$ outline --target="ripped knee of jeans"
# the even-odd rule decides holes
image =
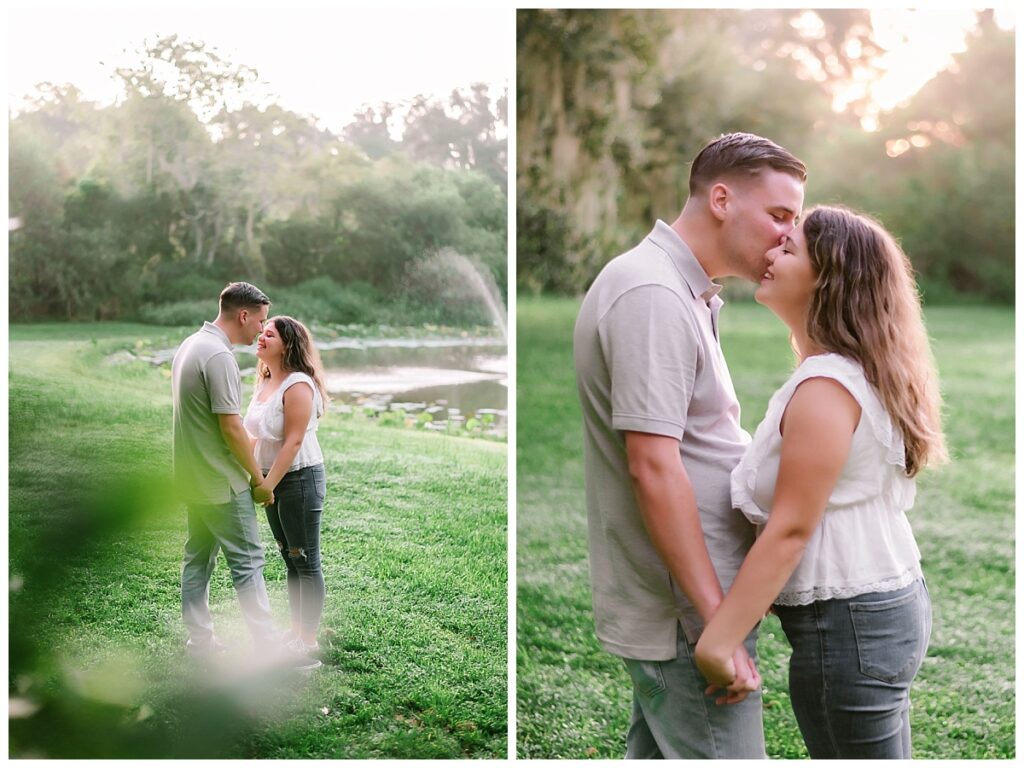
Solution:
[[[287,555],[290,560],[305,563],[307,559],[305,549],[298,547],[289,547],[287,553]]]
[[[279,540],[275,540],[275,542],[280,553],[284,554],[285,552],[285,544]]]

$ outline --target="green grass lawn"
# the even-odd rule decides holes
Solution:
[[[321,637],[325,666],[307,677],[239,676],[197,667],[185,658],[178,586],[185,531],[184,509],[169,496],[171,404],[168,366],[110,361],[111,352],[140,343],[173,345],[183,337],[164,330],[119,323],[10,327],[10,691],[18,716],[10,720],[10,756],[67,757],[395,758],[504,758],[507,753],[507,466],[505,444],[388,428],[331,412],[318,431],[326,462],[327,499],[321,528],[327,599]],[[245,659],[249,644],[223,558],[211,583],[210,600],[219,634],[234,647],[228,658]],[[261,534],[267,550],[266,578],[275,616],[287,627],[285,570],[261,510]]]
[[[912,690],[913,749],[916,758],[1014,758],[1015,667],[1014,658],[1014,315],[1010,308],[932,308],[926,313],[946,400],[946,428],[954,463],[920,478],[916,506],[910,513],[934,606],[934,623],[929,652]],[[520,299],[518,303],[517,420],[517,754],[524,758],[621,758],[630,715],[631,685],[620,660],[602,651],[594,637],[589,587],[583,490],[582,434],[571,353],[571,335],[579,302],[569,299]],[[764,307],[733,301],[721,314],[722,343],[742,407],[743,426],[752,432],[765,411],[769,397],[793,368],[786,329]],[[775,616],[762,624],[759,646],[764,687],[766,748],[771,758],[807,757],[786,692],[789,648]]]

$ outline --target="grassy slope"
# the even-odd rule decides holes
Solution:
[[[1013,313],[1000,308],[936,308],[927,313],[947,405],[947,432],[955,463],[922,479],[912,519],[936,613],[929,654],[914,686],[913,730],[916,758],[1005,758],[1014,756],[1014,488]],[[571,356],[571,332],[578,303],[563,299],[520,299],[518,307],[517,499],[518,648],[517,653],[517,747],[520,757],[621,757],[630,709],[630,684],[620,661],[600,650],[593,634],[587,566],[581,433]],[[763,307],[732,302],[722,313],[723,345],[743,409],[743,425],[751,431],[764,413],[770,394],[787,378],[791,359],[785,329]],[[806,757],[786,693],[788,647],[775,617],[763,624],[759,648],[765,688],[765,729],[769,757]]]
[[[328,596],[324,620],[325,668],[303,685],[241,693],[237,721],[223,722],[209,744],[226,757],[504,757],[506,750],[506,445],[382,428],[329,415],[320,426],[329,482],[322,545]],[[87,502],[98,486],[113,487],[137,473],[166,477],[170,448],[170,401],[167,374],[143,364],[109,365],[103,358],[126,340],[160,338],[166,331],[121,324],[11,327],[10,532],[11,572],[25,579],[19,599],[45,596],[36,655],[19,685],[30,699],[50,701],[36,717],[15,723],[10,736],[15,749],[56,756],[204,755],[190,733],[175,734],[175,722],[194,724],[182,651],[184,632],[179,616],[178,578],[184,535],[184,510],[141,494],[146,508],[132,508],[125,520],[98,522],[86,547],[71,545],[69,532],[92,508]],[[211,586],[211,604],[220,632],[237,647],[247,644],[226,566],[220,561]],[[62,699],[81,705],[113,697],[122,710],[92,719],[62,710],[60,697],[46,695],[47,682],[67,686]],[[287,625],[284,566],[269,545],[266,576],[275,614]],[[135,719],[142,724],[103,735],[95,725]],[[51,551],[51,568],[38,568],[39,549]],[[57,721],[66,732],[63,741],[46,735]],[[261,520],[263,541],[273,542],[267,525]],[[60,556],[61,539],[67,544],[67,557]]]

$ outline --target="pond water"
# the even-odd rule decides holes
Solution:
[[[493,412],[498,430],[507,429],[508,378],[507,347],[501,339],[454,339],[410,339],[340,340],[318,345],[325,369],[326,386],[337,404],[383,408],[402,408],[411,413],[428,410],[436,421],[443,421],[456,414],[464,416]]]
[[[340,339],[318,345],[325,368],[326,385],[337,407],[366,407],[383,410],[403,408],[407,414],[430,413],[435,423],[477,415],[492,414],[492,430],[499,434],[507,434],[508,378],[507,346],[502,338],[428,338],[424,339]],[[176,350],[171,348],[136,354],[126,350],[110,357],[142,360],[157,365],[168,365]],[[256,369],[255,346],[245,347],[236,346],[235,350],[243,375],[249,375]]]

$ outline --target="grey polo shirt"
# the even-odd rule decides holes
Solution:
[[[173,452],[176,484],[188,503],[227,504],[233,496],[249,488],[249,474],[231,453],[221,433],[218,414],[241,414],[241,388],[240,371],[229,340],[222,330],[207,321],[202,328],[184,341],[175,354],[172,364],[173,428]]]
[[[624,432],[635,431],[678,438],[682,461],[694,490],[707,547],[723,588],[727,590],[754,538],[754,529],[730,503],[730,476],[751,438],[740,426],[740,409],[717,337],[717,316],[722,303],[718,291],[685,243],[666,223],[659,221],[641,244],[611,261],[598,276],[582,301],[574,332],[574,356],[584,424],[584,456],[590,568],[597,635],[605,650],[630,659],[667,660],[676,657],[676,625],[680,621],[688,639],[695,643],[703,627],[700,617],[669,573],[647,534],[628,472]]]

